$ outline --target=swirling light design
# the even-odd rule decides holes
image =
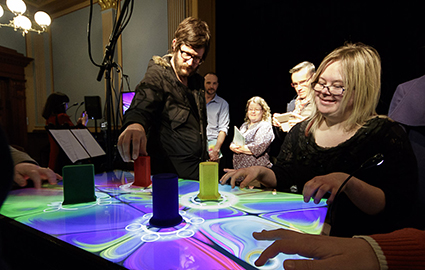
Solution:
[[[114,172],[96,175],[96,202],[88,204],[62,205],[63,193],[61,186],[43,188],[42,190],[26,189],[12,191],[1,209],[0,213],[22,223],[101,257],[130,269],[255,269],[254,262],[271,241],[256,241],[252,236],[252,232],[257,231],[284,228],[315,234],[320,232],[327,209],[324,201],[317,205],[313,203],[304,203],[300,195],[258,190],[232,189],[228,185],[218,187],[223,199],[216,201],[200,201],[196,199],[199,189],[199,182],[179,179],[180,213],[185,220],[179,225],[171,228],[157,228],[149,226],[148,222],[152,214],[152,198],[150,192],[122,188],[123,185],[128,185],[134,177],[127,172]],[[282,269],[282,261],[287,258],[302,258],[296,255],[280,254],[265,265],[261,269]]]

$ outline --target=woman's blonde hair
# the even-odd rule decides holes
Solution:
[[[247,101],[246,108],[246,112],[244,121],[250,123],[250,121],[248,115],[248,108],[251,102],[258,104],[262,107],[263,112],[262,121],[266,121],[271,122],[271,112],[270,108],[264,99],[258,96],[254,96]]]
[[[329,65],[340,60],[341,68],[341,74],[343,78],[345,92],[344,90],[341,106],[344,112],[347,108],[348,102],[353,98],[353,110],[346,122],[346,129],[351,130],[364,124],[369,119],[376,114],[376,108],[378,104],[380,96],[381,72],[381,61],[378,53],[373,47],[359,43],[354,44],[348,43],[336,49],[324,58],[313,77],[312,82],[317,82],[320,76]],[[308,132],[314,132],[324,120],[323,115],[318,111],[315,102],[312,117],[312,125]],[[310,84],[310,92],[313,96],[314,94]]]

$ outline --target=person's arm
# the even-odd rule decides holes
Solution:
[[[229,113],[229,106],[227,102],[223,100],[220,109],[218,113],[218,126],[219,132],[216,143],[213,150],[210,154],[210,161],[214,161],[218,160],[220,151],[228,132],[230,120]]]
[[[293,113],[293,119],[290,119],[288,122],[289,128],[291,128],[300,122],[305,120],[306,119],[310,116],[311,116],[313,108],[312,101],[309,102],[309,103],[305,105],[305,106],[301,112],[301,114],[299,114]]]
[[[226,135],[227,134],[223,131],[220,131],[218,135],[216,143],[213,150],[209,153],[210,157],[210,161],[217,161],[219,158],[220,148],[221,150],[222,145],[224,142]]]
[[[34,188],[41,188],[42,181],[43,179],[48,180],[49,183],[53,185],[57,183],[57,179],[62,179],[62,177],[54,172],[49,168],[45,168],[38,166],[38,163],[27,154],[16,149],[10,146],[11,155],[13,160],[14,166],[14,180],[19,186],[24,187],[27,185],[27,182],[30,178],[34,183]]]
[[[356,238],[361,238],[367,241],[374,250],[382,269],[385,265],[390,269],[425,269],[425,231],[411,228],[407,228],[399,230],[386,234],[377,234],[369,236],[353,236]]]
[[[9,147],[13,162],[15,166],[20,163],[26,162],[27,163],[31,163],[37,165],[38,165],[38,163],[26,153],[18,150],[15,148],[11,146],[9,146]]]
[[[146,136],[153,123],[160,121],[161,111],[163,107],[164,89],[161,88],[164,80],[163,75],[163,67],[154,63],[154,60],[151,60],[147,71],[143,80],[139,84],[136,89],[136,93],[129,108],[126,112],[123,122],[122,132],[119,137],[117,147],[124,162],[129,162],[138,158],[139,155],[149,155],[146,151],[147,138]],[[156,57],[157,61],[162,61],[162,60]]]

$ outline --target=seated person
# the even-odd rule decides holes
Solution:
[[[418,180],[416,160],[409,141],[402,127],[387,117],[376,115],[376,107],[379,100],[381,67],[379,55],[376,50],[363,44],[346,44],[330,53],[322,62],[312,79],[311,89],[315,91],[313,117],[294,126],[287,135],[283,144],[276,163],[271,169],[260,166],[251,167],[229,172],[220,179],[223,185],[230,177],[232,187],[236,186],[234,181],[242,176],[241,189],[248,185],[251,181],[258,180],[265,186],[282,191],[303,193],[305,203],[313,199],[316,204],[327,194],[329,205],[335,203],[330,234],[337,236],[351,236],[358,234],[388,233],[408,225],[402,217],[406,216],[414,200]],[[384,161],[381,165],[366,169],[359,169],[365,162],[378,153],[384,155]],[[335,196],[342,184],[353,173],[334,203]]]
[[[234,152],[233,157],[233,168],[235,169],[244,168],[252,166],[264,166],[268,168],[272,168],[272,164],[270,161],[269,153],[271,144],[274,139],[274,135],[271,122],[270,108],[263,98],[256,96],[248,100],[246,107],[245,121],[240,128],[241,133],[245,139],[245,145],[239,145],[233,141],[229,148]],[[259,183],[253,185],[259,187],[260,187]],[[225,171],[229,171],[227,168]]]

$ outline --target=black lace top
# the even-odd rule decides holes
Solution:
[[[272,167],[277,179],[277,189],[281,191],[302,193],[304,184],[315,176],[328,174],[334,172],[344,172],[351,175],[368,159],[378,153],[384,154],[384,162],[380,165],[355,173],[354,176],[366,182],[383,190],[386,197],[386,206],[382,212],[373,216],[367,215],[355,206],[344,193],[340,194],[334,205],[334,220],[331,230],[331,235],[344,236],[351,236],[357,234],[369,234],[389,232],[407,225],[405,219],[406,213],[411,207],[415,197],[417,182],[417,168],[416,161],[406,134],[400,125],[386,118],[375,117],[367,122],[363,127],[359,129],[353,137],[335,147],[325,148],[318,146],[315,142],[314,136],[310,134],[306,136],[305,131],[309,121],[303,122],[293,127],[286,137],[278,156],[276,164]]]

